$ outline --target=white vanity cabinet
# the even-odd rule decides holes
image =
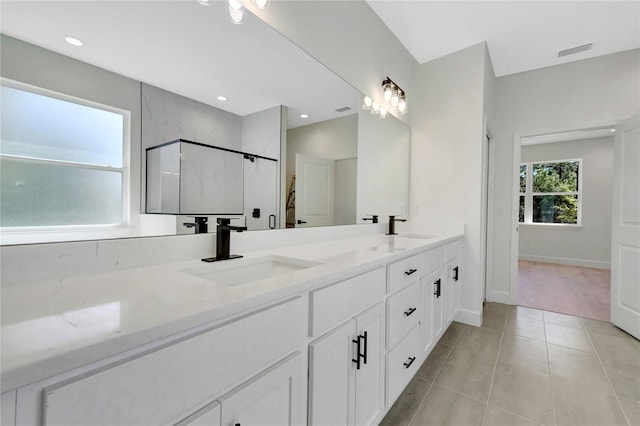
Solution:
[[[450,325],[454,318],[459,307],[460,293],[460,276],[459,263],[460,241],[455,241],[444,246],[444,258],[445,262],[444,270],[442,274],[444,299],[444,325],[445,329]]]
[[[221,426],[260,426],[264,425],[297,426],[306,423],[306,371],[302,353],[297,353],[275,365],[243,385],[218,399],[221,409]]]
[[[380,302],[371,308],[311,343],[309,353],[309,425],[368,425],[373,423],[384,409],[384,305]]]
[[[195,420],[198,416],[192,417],[207,404],[259,374],[304,346],[306,339],[308,311],[306,297],[295,297],[179,340],[174,343],[128,358],[87,373],[52,382],[48,380],[39,388],[44,390],[41,412],[43,425],[87,425],[174,424],[188,418]],[[32,419],[19,420],[17,424],[39,424],[38,413],[27,413]],[[296,391],[301,400],[304,418],[305,386],[297,386]],[[296,377],[299,382],[304,380],[304,371]],[[29,387],[37,391],[38,383]],[[36,403],[25,400],[27,406]],[[222,415],[226,411],[222,403]]]
[[[17,393],[15,390],[1,394],[0,417],[0,424],[3,426],[12,426],[16,424],[15,421],[16,395]]]
[[[221,426],[221,413],[220,402],[214,401],[176,424],[175,426]]]

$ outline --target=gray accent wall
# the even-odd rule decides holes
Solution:
[[[526,260],[602,268],[609,268],[611,256],[611,219],[610,214],[612,203],[613,173],[613,137],[572,141],[523,146],[521,153],[521,162],[528,162],[571,159],[582,159],[582,201],[581,228],[567,227],[549,227],[534,225],[520,225],[519,236],[519,259]]]

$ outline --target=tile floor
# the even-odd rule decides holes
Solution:
[[[610,269],[599,269],[519,260],[518,265],[518,304],[524,306],[604,321],[608,321],[610,317]]]
[[[382,422],[383,426],[416,425],[483,425],[487,426],[570,425],[587,426],[640,425],[640,342],[609,323],[534,309],[487,302],[484,309],[484,324],[479,328],[454,322],[439,341],[426,361]]]

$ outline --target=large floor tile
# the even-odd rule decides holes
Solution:
[[[510,312],[510,316],[513,316],[525,319],[543,321],[543,314],[541,310],[537,309],[530,308],[522,306],[513,306]]]
[[[604,371],[597,357],[594,353],[588,353],[581,351],[551,344],[548,344],[549,367],[552,376],[571,380],[582,383],[586,386],[606,392],[611,392],[610,386]]]
[[[398,423],[402,417],[409,417],[409,419],[415,414],[432,384],[430,380],[425,380],[419,377],[414,377],[410,382],[389,411],[382,423],[386,425],[393,425]]]
[[[523,417],[514,414],[492,406],[488,406],[484,417],[483,426],[537,426],[539,424]]]
[[[495,359],[484,357],[462,349],[455,348],[447,360],[437,378],[436,383],[467,395],[482,401],[487,401],[495,366]]]
[[[600,426],[604,425],[611,426],[622,426],[627,424],[624,416],[613,393],[600,391],[578,382],[552,377],[552,391],[557,421],[557,425],[578,426]]]
[[[488,302],[484,304],[483,313],[483,318],[482,327],[495,329],[498,330],[503,330],[504,328],[509,311],[509,305]]]
[[[553,312],[547,311],[543,311],[543,315],[545,323],[555,324],[570,327],[576,328],[583,329],[582,323],[579,317]]]
[[[462,349],[473,353],[479,355],[490,358],[497,358],[502,334],[500,331],[486,328],[477,328],[473,327],[464,331],[457,344],[456,348]]]
[[[498,367],[495,374],[489,404],[517,414],[545,425],[551,425],[555,423],[549,376],[534,372],[530,370],[498,362]]]
[[[454,391],[445,388],[436,384],[434,384],[424,400],[420,408],[412,420],[411,425],[416,426],[442,426],[446,424],[458,394]]]
[[[587,352],[593,352],[593,348],[585,331],[583,330],[554,324],[546,323],[545,328],[547,342],[553,344],[567,347]]]
[[[611,323],[607,322],[583,318],[582,317],[582,322],[585,328],[590,335],[594,333],[607,335],[625,338],[633,339],[633,337],[628,334]]]
[[[477,400],[458,394],[446,424],[453,426],[481,426],[485,409],[485,405]]]
[[[594,346],[608,376],[617,395],[636,400],[640,400],[640,344],[637,340],[617,337],[609,335],[595,333],[590,336]]]
[[[433,349],[418,371],[416,376],[429,380],[435,380],[443,365],[452,349],[452,347],[447,345],[442,344],[439,342]]]
[[[545,342],[515,335],[508,335],[503,337],[502,343],[499,356],[499,361],[510,364],[526,368],[546,374],[549,374],[549,368],[547,354],[547,346]]]
[[[462,335],[466,329],[473,329],[474,327],[454,321],[450,325],[440,339],[438,344],[442,344],[450,346],[454,346]]]
[[[524,317],[520,317],[510,314],[507,320],[505,328],[505,335],[516,335],[542,341],[545,341],[545,330],[543,321],[534,320]]]
[[[629,399],[624,397],[619,397],[620,402],[623,410],[630,425],[640,425],[640,401],[634,400]]]

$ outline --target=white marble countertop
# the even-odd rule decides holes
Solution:
[[[458,238],[462,234],[452,233],[428,239],[378,235],[294,246],[244,254],[244,260],[270,255],[282,256],[321,263],[316,266],[286,274],[234,286],[214,282],[184,271],[205,266],[199,259],[188,261],[136,268],[120,271],[26,284],[2,289],[1,346],[1,387],[4,392],[68,371],[81,366],[215,322],[359,273]],[[240,259],[224,261],[225,266],[244,261]]]

